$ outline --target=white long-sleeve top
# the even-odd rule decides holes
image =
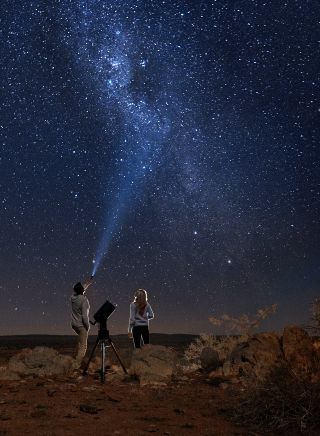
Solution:
[[[90,326],[89,321],[89,311],[90,307],[89,302],[86,296],[82,294],[72,294],[71,299],[72,308],[71,323],[72,327],[85,327],[88,332]]]
[[[130,306],[130,311],[129,322],[128,331],[131,332],[134,326],[148,326],[149,324],[149,320],[153,319],[154,318],[154,314],[150,304],[147,302],[146,306],[142,315],[139,312],[139,310],[135,303],[131,303]]]

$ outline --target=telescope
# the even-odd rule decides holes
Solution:
[[[92,350],[89,358],[85,367],[83,371],[83,375],[87,375],[87,371],[90,363],[94,355],[96,347],[100,344],[101,350],[101,367],[100,374],[101,382],[105,382],[105,372],[106,350],[109,346],[113,350],[125,374],[127,374],[127,371],[122,362],[118,354],[114,344],[109,334],[109,330],[107,328],[107,321],[108,319],[116,309],[116,305],[113,305],[108,299],[99,309],[94,315],[94,321],[90,321],[91,325],[99,324],[99,328],[98,333],[95,344]]]
[[[95,321],[90,323],[93,325],[95,325],[97,323],[101,324],[105,324],[108,319],[114,311],[116,308],[117,307],[107,300],[93,316]]]

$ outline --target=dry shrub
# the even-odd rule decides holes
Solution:
[[[272,304],[274,305],[257,310],[256,314],[251,318],[246,314],[241,315],[237,318],[231,316],[227,314],[223,314],[220,318],[214,317],[210,317],[209,320],[214,326],[219,327],[225,329],[229,333],[244,335],[248,337],[253,334],[254,330],[260,327],[262,321],[266,319],[275,313],[277,309],[277,304]]]
[[[314,334],[319,334],[320,332],[320,298],[318,298],[314,300],[311,306],[311,324],[312,322],[311,329],[312,329]]]
[[[313,435],[320,434],[320,378],[311,373],[296,373],[286,362],[280,366],[274,367],[263,381],[250,385],[244,392],[236,404],[233,413],[235,420],[242,424],[252,424],[261,429],[273,431],[277,434],[304,434]]]
[[[200,358],[201,353],[203,349],[208,347],[213,349],[218,352],[220,361],[224,361],[226,358],[234,348],[237,345],[245,340],[245,338],[241,336],[222,336],[220,337],[206,334],[202,334],[198,337],[189,345],[184,354],[184,357],[190,369],[195,370],[199,369],[201,367]]]
[[[214,326],[223,328],[228,334],[225,336],[220,336],[203,334],[196,338],[196,340],[191,343],[184,353],[185,364],[183,370],[192,371],[199,369],[201,367],[200,356],[203,349],[207,347],[211,348],[218,352],[220,361],[225,361],[227,357],[236,346],[241,343],[246,341],[252,332],[260,326],[261,322],[276,312],[277,308],[277,304],[274,304],[269,307],[263,308],[258,310],[253,318],[250,319],[248,315],[244,314],[237,318],[224,314],[220,318],[214,317],[210,317],[209,320]]]

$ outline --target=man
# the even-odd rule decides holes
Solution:
[[[71,325],[73,329],[78,336],[76,359],[77,363],[81,366],[83,359],[86,353],[87,347],[88,334],[90,326],[89,321],[89,312],[90,306],[87,298],[84,294],[87,289],[92,283],[93,281],[92,277],[88,282],[83,285],[79,282],[75,284],[74,288],[74,292],[71,298],[72,312],[71,321]]]

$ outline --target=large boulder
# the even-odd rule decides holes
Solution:
[[[76,361],[72,357],[59,354],[56,350],[46,347],[36,347],[33,349],[24,349],[19,353],[10,358],[8,365],[8,372],[20,375],[47,376],[53,376],[64,375],[75,369],[76,365]]]
[[[289,326],[284,329],[282,341],[283,345],[283,350],[284,356],[286,360],[290,365],[293,368],[304,371],[312,371],[316,369],[317,364],[316,351],[314,347],[313,342],[307,332],[300,327],[296,326]]]
[[[223,375],[228,376],[242,376],[249,379],[255,378],[262,379],[266,376],[272,366],[283,361],[283,354],[281,348],[280,337],[274,333],[260,333],[249,337],[247,341],[236,346],[227,358],[223,366]]]
[[[129,369],[129,374],[138,378],[141,385],[152,384],[165,384],[170,381],[174,371],[176,362],[176,353],[171,349],[167,347],[158,345],[146,345],[141,348],[134,350],[132,357],[131,365]]]
[[[217,351],[210,347],[204,347],[200,355],[200,360],[202,369],[209,371],[211,371],[215,370],[220,366],[220,362],[219,355]]]

